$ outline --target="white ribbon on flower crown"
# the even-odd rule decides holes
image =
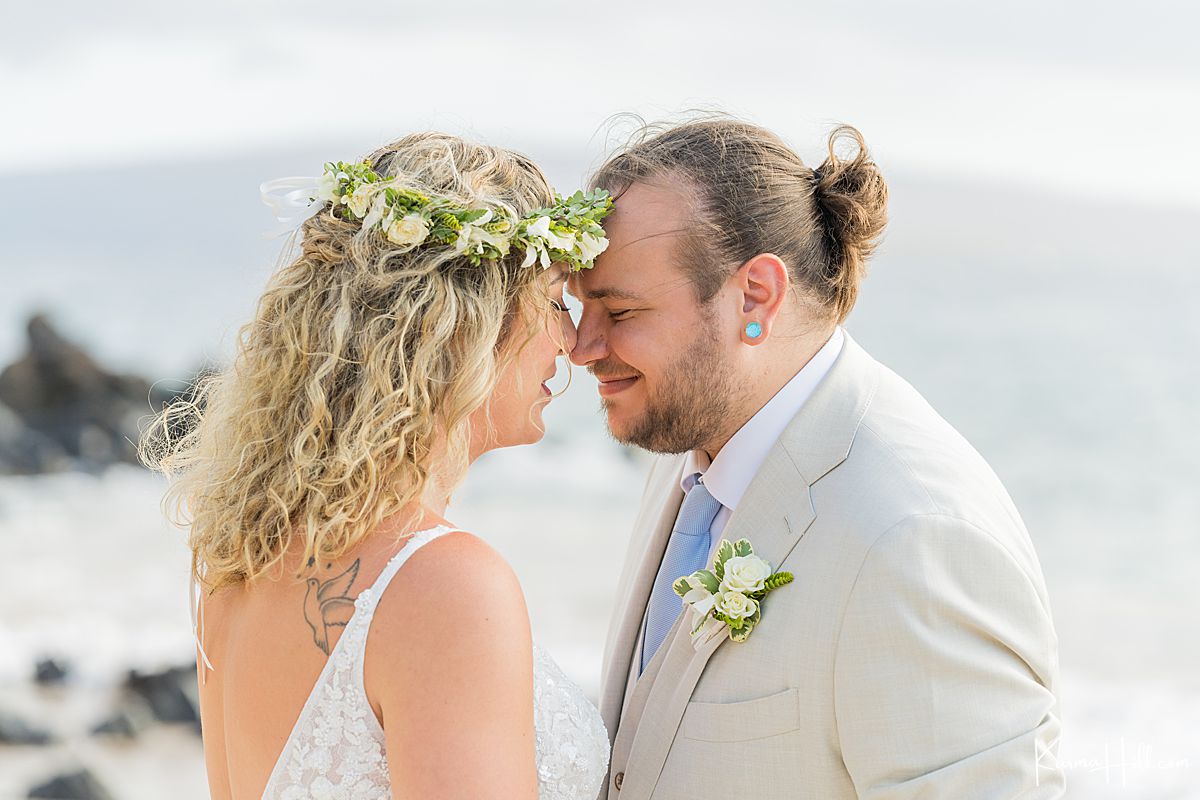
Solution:
[[[320,212],[326,201],[319,198],[318,178],[294,176],[275,179],[260,184],[260,196],[263,203],[270,207],[274,216],[281,224],[273,230],[264,232],[264,238],[273,238],[298,229],[303,222]]]

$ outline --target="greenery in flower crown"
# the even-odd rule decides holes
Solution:
[[[471,209],[457,204],[450,199],[392,185],[395,180],[382,178],[366,163],[331,162],[325,165],[324,173],[319,179],[316,200],[333,203],[333,211],[348,221],[362,220],[364,228],[377,228],[392,243],[408,249],[431,244],[450,246],[474,264],[505,258],[514,247],[524,251],[523,268],[538,264],[545,268],[556,262],[566,262],[572,271],[590,268],[608,243],[600,223],[612,211],[612,199],[606,191],[598,189],[588,193],[578,191],[565,199],[555,194],[555,204],[514,220],[503,207]]]

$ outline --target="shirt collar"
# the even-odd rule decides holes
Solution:
[[[844,342],[843,330],[839,325],[825,344],[799,372],[772,397],[755,415],[742,426],[711,462],[704,450],[692,450],[687,454],[681,484],[686,493],[695,482],[696,473],[700,474],[707,489],[724,507],[734,510],[775,443],[827,373],[840,353]]]

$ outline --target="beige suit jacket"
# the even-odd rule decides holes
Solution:
[[[683,614],[628,695],[629,671],[650,590],[682,499],[680,480],[684,456],[663,457],[653,465],[619,584],[617,607],[605,648],[600,708],[614,744],[609,775],[600,797],[615,800],[706,800],[710,798],[782,798],[898,800],[1056,798],[1065,790],[1058,763],[1057,642],[1040,565],[1020,516],[997,477],[977,452],[902,379],[874,360],[848,336],[838,360],[775,445],[729,521],[723,539],[747,538],[775,569],[793,572],[796,580],[765,598],[761,622],[744,644],[720,636],[697,648]]]

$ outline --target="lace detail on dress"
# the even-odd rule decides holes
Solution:
[[[306,702],[272,772],[263,796],[264,800],[377,800],[391,797],[384,733],[367,699],[363,681],[363,661],[367,634],[379,598],[404,561],[420,546],[454,529],[443,526],[415,534],[384,568],[376,582],[355,599],[355,609]],[[540,800],[594,800],[607,773],[609,754],[608,736],[598,711],[543,650],[535,644],[533,652],[535,736]]]
[[[362,682],[362,655],[373,608],[374,591],[369,587],[356,598],[354,615],[330,657],[333,668],[322,675],[310,700],[317,698],[304,728],[296,727],[304,733],[290,741],[281,758],[285,777],[272,792],[277,776],[273,775],[264,797],[285,800],[373,800],[390,797],[390,784],[384,747],[384,734],[368,702]],[[306,721],[303,713],[297,726]]]
[[[440,525],[432,530],[414,533],[401,549],[390,559],[372,586],[362,591],[354,601],[355,610],[333,649],[312,691],[274,768],[263,795],[264,800],[378,800],[391,797],[384,733],[367,699],[363,679],[363,665],[367,635],[379,597],[407,558],[420,547],[452,529]]]
[[[609,738],[600,714],[578,686],[568,679],[556,662],[535,643],[533,648],[534,714],[539,790],[539,800],[595,800],[606,777],[609,759]]]

